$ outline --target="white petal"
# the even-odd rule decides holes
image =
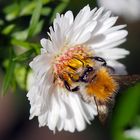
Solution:
[[[119,17],[111,17],[107,19],[103,22],[103,23],[102,27],[98,30],[99,31],[95,33],[97,34],[104,33],[104,32],[115,24],[118,18]]]
[[[107,61],[107,64],[115,69],[115,74],[124,75],[126,75],[127,74],[126,67],[122,64],[117,61],[113,60],[115,61]]]
[[[55,130],[59,117],[59,105],[55,98],[56,97],[53,97],[54,96],[56,95],[52,95],[52,100],[51,103],[52,101],[52,107],[51,108],[53,109],[49,110],[48,115],[48,124],[47,124],[50,130],[56,131]]]
[[[124,30],[119,30],[121,31],[117,31],[106,35],[104,34],[105,35],[105,39],[102,41],[95,44],[93,44],[91,45],[93,49],[96,49],[102,47],[107,46],[114,43],[123,39],[127,36],[128,32]]]
[[[64,17],[68,18],[69,20],[69,24],[71,25],[72,24],[74,19],[72,11],[68,11],[66,12]]]
[[[34,58],[32,62],[31,61],[30,66],[33,70],[34,72],[34,76],[35,75],[39,77],[43,77],[41,76],[48,71],[50,69],[51,65],[50,65],[52,61],[52,56],[50,56],[46,54],[41,54],[43,55],[40,55]]]
[[[43,38],[43,40],[42,38],[40,42],[42,46],[47,52],[51,53],[55,51],[52,43],[50,40]]]
[[[104,49],[104,52],[102,51],[99,52],[98,50],[96,53],[97,54],[103,58],[107,60],[118,59],[123,58],[130,53],[129,52],[129,51],[126,50],[121,48],[111,48],[113,49],[110,48],[108,49]]]
[[[99,5],[111,10],[114,14],[121,16],[126,19],[126,20],[130,22],[131,21],[132,23],[132,21],[134,22],[140,19],[140,1],[138,0],[116,0],[118,1],[114,0],[97,0],[97,1]]]

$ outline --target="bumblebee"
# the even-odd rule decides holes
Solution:
[[[78,49],[78,54],[74,52],[74,53],[71,58],[66,60],[62,59],[65,61],[60,60],[62,65],[56,65],[59,72],[57,73],[57,77],[54,78],[58,80],[56,81],[60,81],[61,85],[65,87],[65,89],[69,91],[80,95],[82,99],[86,102],[95,102],[97,107],[99,119],[103,122],[106,118],[107,117],[109,104],[114,102],[114,98],[120,87],[120,85],[126,85],[134,82],[138,80],[140,80],[140,76],[135,75],[131,76],[125,75],[116,75],[115,72],[114,68],[108,66],[106,61],[102,58],[97,56],[93,56],[89,54],[82,53],[80,54]]]

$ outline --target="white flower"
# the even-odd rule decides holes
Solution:
[[[100,7],[101,6],[106,7],[106,8],[111,10],[114,14],[121,16],[122,16],[128,21],[135,21],[140,20],[140,0],[97,0]]]
[[[40,55],[34,58],[30,65],[34,73],[34,82],[32,87],[29,91],[27,95],[31,105],[30,114],[30,118],[31,120],[34,116],[38,116],[39,126],[48,126],[51,130],[55,131],[56,127],[59,131],[63,130],[73,132],[76,130],[80,131],[84,130],[86,126],[86,122],[90,124],[90,121],[94,119],[97,114],[97,108],[94,100],[90,103],[84,101],[79,94],[75,92],[69,91],[65,88],[64,83],[57,75],[66,69],[64,66],[68,58],[70,62],[73,60],[70,59],[73,55],[73,53],[78,55],[80,58],[83,55],[87,55],[93,52],[96,55],[105,59],[108,65],[112,66],[116,70],[116,74],[122,74],[126,73],[124,65],[118,62],[117,59],[124,58],[129,52],[124,49],[115,47],[126,41],[127,31],[122,29],[126,25],[113,26],[117,20],[117,17],[112,17],[110,11],[104,11],[104,8],[90,10],[90,7],[87,5],[82,9],[74,19],[73,12],[69,11],[62,15],[58,14],[56,16],[53,23],[53,27],[50,27],[50,33],[48,33],[50,39],[42,39],[41,42],[42,47]],[[79,91],[83,92],[84,95],[84,91]]]
[[[136,127],[135,127],[130,130],[125,131],[125,133],[124,133],[126,137],[127,138],[131,138],[136,140],[140,140],[140,128]]]

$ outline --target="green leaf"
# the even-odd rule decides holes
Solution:
[[[116,109],[113,115],[114,116],[113,118],[112,129],[113,135],[115,140],[120,140],[124,139],[124,129],[131,124],[132,124],[138,113],[140,104],[140,84],[136,85],[135,87],[128,89],[128,91],[123,93],[122,97],[121,98],[118,102]]]
[[[13,56],[13,53],[11,49],[10,50],[10,57],[8,66],[5,77],[4,78],[3,84],[2,87],[2,95],[5,95],[12,81],[13,77],[14,70],[15,66],[15,62],[12,60]]]
[[[14,39],[13,40],[12,38],[11,43],[13,46],[21,47],[29,49],[34,49],[35,53],[37,54],[41,53],[40,52],[41,45],[38,43],[32,43],[25,41],[18,40]]]
[[[25,48],[30,49],[32,48],[31,44],[28,42],[15,39],[13,39],[12,38],[11,43],[13,46],[17,46]]]
[[[28,74],[26,74],[28,69],[26,69],[28,68],[22,65],[18,64],[17,64],[14,72],[16,81],[20,88],[25,89],[26,88],[26,84],[25,79],[26,81],[26,75]]]
[[[43,9],[42,7],[41,14],[42,15],[46,16],[50,14],[52,10],[50,7],[44,7]]]
[[[41,0],[43,4],[47,4],[53,0]]]
[[[23,53],[22,54],[17,56],[13,58],[13,61],[21,62],[24,61],[29,60],[29,59],[34,52],[34,49],[31,49]]]
[[[19,14],[19,9],[20,9],[18,4],[16,3],[12,3],[14,4],[9,5],[4,8],[4,11],[6,15],[6,20],[10,21],[16,18],[17,18],[17,17]]]
[[[28,29],[26,29],[26,30],[14,32],[12,35],[12,37],[18,40],[22,40],[23,41],[27,39],[28,33]]]
[[[27,15],[31,14],[33,10],[35,7],[35,2],[34,1],[32,2],[26,2],[22,1],[21,6],[22,9],[21,10],[20,14],[21,16],[26,15]]]
[[[21,6],[20,16],[27,15],[31,15],[32,14],[34,9],[35,9],[36,4],[33,0],[33,2],[29,2],[25,1],[27,2],[22,1]],[[45,16],[50,14],[51,10],[51,8],[49,7],[45,7],[41,9],[41,15],[44,15]],[[43,5],[48,3],[50,1],[42,1]]]
[[[37,25],[34,31],[34,35],[36,35],[41,32],[44,22],[44,20],[41,20]]]
[[[65,9],[67,6],[69,2],[69,0],[63,0],[55,9],[51,18],[50,23],[51,21],[51,24],[54,19],[56,15],[56,13],[62,13]]]
[[[13,24],[6,26],[2,31],[3,34],[7,35],[14,29],[15,25]]]
[[[33,14],[30,21],[29,29],[28,33],[28,37],[32,37],[34,35],[35,31],[36,28],[38,23],[39,23],[39,20],[41,12],[42,6],[42,2],[39,0],[36,2],[36,6],[33,12]]]
[[[1,18],[0,21],[0,26],[4,25],[4,22]]]

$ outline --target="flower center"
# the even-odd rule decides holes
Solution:
[[[84,69],[84,68],[88,66],[93,67],[94,63],[90,58],[94,53],[87,46],[81,45],[76,45],[76,46],[69,48],[63,52],[58,56],[56,57],[54,65],[54,72],[55,78],[54,78],[56,83],[62,86],[64,86],[64,84],[68,84],[66,85],[65,86],[69,88],[69,86],[74,86],[75,84],[74,82],[79,80],[81,74],[83,73]]]
[[[89,57],[92,56],[93,56],[93,51],[91,52],[89,48],[83,45],[77,45],[75,46],[70,48],[65,51],[60,55],[57,57],[56,58],[54,66],[54,70],[55,74],[59,75],[66,72],[72,72],[75,68],[75,70],[80,68],[84,66],[82,65],[88,65],[86,64],[92,65],[88,63],[94,62],[88,60]]]

